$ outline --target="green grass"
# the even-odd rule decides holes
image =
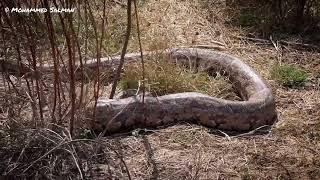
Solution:
[[[279,66],[275,66],[272,70],[272,77],[279,83],[283,86],[292,88],[303,87],[307,79],[307,73],[299,67],[291,65],[283,65]]]

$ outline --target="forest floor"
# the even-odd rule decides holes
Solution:
[[[208,47],[220,45],[224,48],[223,52],[236,56],[252,67],[265,79],[274,92],[278,115],[278,121],[263,133],[251,133],[232,136],[226,132],[219,131],[192,124],[179,124],[165,128],[153,130],[137,135],[122,135],[105,137],[95,146],[91,140],[78,140],[80,148],[78,157],[91,155],[90,162],[83,159],[76,162],[82,163],[83,169],[79,170],[78,163],[68,169],[75,172],[82,171],[82,173],[89,172],[86,176],[90,179],[320,179],[320,55],[319,51],[305,49],[290,45],[281,45],[245,39],[248,35],[248,30],[244,27],[231,25],[228,21],[232,18],[227,14],[224,1],[220,1],[174,0],[147,0],[140,1],[139,10],[141,37],[143,50],[155,50],[174,47],[202,45]],[[271,73],[272,68],[279,64],[290,64],[298,66],[305,70],[308,76],[306,84],[302,87],[296,89],[284,87],[272,78]],[[125,22],[125,13],[126,9],[120,1],[112,1],[119,2],[114,4],[110,14],[117,11],[111,19]],[[58,143],[62,137],[50,131],[46,131],[50,140],[58,145],[46,154],[52,152],[67,143]],[[129,52],[138,52],[138,39],[134,36],[130,39]],[[77,159],[72,150],[63,150],[57,155],[57,159],[64,154],[71,154],[73,159]],[[286,41],[295,42],[300,36],[290,36]],[[19,164],[13,164],[9,168],[0,170],[8,172],[10,168],[14,170]],[[51,164],[55,164],[56,159],[47,154]],[[31,165],[41,161],[45,156],[41,156],[35,161]],[[50,167],[38,166],[48,171],[53,171]],[[32,167],[23,165],[24,172]],[[28,138],[20,134],[19,138]],[[75,150],[72,145],[67,148]],[[62,162],[61,169],[66,166]]]

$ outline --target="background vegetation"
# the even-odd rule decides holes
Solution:
[[[227,4],[228,7],[230,7],[230,11],[234,11],[235,7],[237,9],[236,14],[237,14],[234,20],[236,24],[246,27],[254,26],[255,30],[262,34],[260,35],[267,36],[280,32],[295,33],[299,33],[303,35],[306,35],[310,33],[314,33],[319,31],[320,13],[320,2],[316,0],[259,0],[261,1],[253,0],[249,1],[237,0],[230,0]]]
[[[176,65],[167,61],[163,57],[159,56],[157,58],[146,61],[145,68],[146,84],[145,82],[146,90],[155,96],[160,96],[168,94],[178,93],[185,92],[199,92],[207,94],[213,96],[226,99],[239,100],[239,98],[233,90],[232,85],[227,78],[222,76],[219,74],[215,77],[210,76],[206,73],[202,72],[196,73],[192,72],[192,70]],[[124,67],[124,71],[122,77],[120,81],[120,87],[122,90],[135,89],[139,90],[139,80],[141,84],[141,66],[136,63],[132,64],[129,64]]]

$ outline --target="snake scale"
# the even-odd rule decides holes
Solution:
[[[204,49],[192,48],[178,48],[164,50],[164,54],[170,61],[183,64],[187,66],[191,65],[199,71],[214,72],[220,72],[224,75],[228,76],[235,89],[240,95],[243,101],[231,101],[208,96],[209,95],[193,92],[189,92],[165,95],[156,97],[146,96],[143,104],[141,95],[120,99],[114,99],[100,98],[95,109],[95,120],[98,128],[104,128],[107,132],[112,133],[140,128],[164,126],[171,124],[182,122],[189,122],[223,130],[238,131],[248,131],[266,125],[272,125],[276,119],[275,101],[271,90],[264,80],[251,68],[236,57],[221,52]],[[126,54],[125,61],[137,61],[140,57],[139,53]],[[115,62],[119,61],[119,57],[115,57]],[[153,53],[147,53],[148,56]]]
[[[155,97],[149,95],[145,97],[144,102],[142,102],[142,95],[138,95],[120,99],[99,98],[97,104],[96,108],[91,107],[87,112],[87,117],[94,120],[94,129],[105,130],[109,133],[114,133],[132,130],[138,128],[154,128],[180,122],[186,122],[195,123],[209,127],[223,130],[240,131],[248,131],[265,125],[269,125],[273,124],[277,117],[274,98],[271,90],[265,81],[251,68],[236,57],[220,52],[206,49],[192,48],[173,48],[162,51],[164,55],[170,61],[194,67],[198,71],[204,71],[210,73],[215,72],[219,72],[224,75],[228,76],[235,89],[239,94],[243,101],[235,101],[220,99],[203,94],[194,92],[189,92],[173,94]],[[104,68],[115,69],[121,60],[119,56],[101,58],[99,64],[95,59],[87,61],[84,69],[89,73],[94,72],[97,65]],[[139,53],[131,53],[125,55],[125,63],[136,62],[141,58]],[[7,70],[14,71],[19,68],[2,62],[0,70],[3,71]],[[46,73],[53,72],[53,65],[42,65],[40,69],[41,73]],[[31,73],[26,67],[22,68],[20,67],[19,75]],[[146,57],[155,53],[153,52],[145,52]]]

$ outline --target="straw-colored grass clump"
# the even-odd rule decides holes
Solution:
[[[237,97],[232,88],[232,84],[229,83],[227,78],[222,76],[218,73],[215,77],[211,76],[204,72],[200,72],[196,73],[191,70],[174,64],[167,61],[159,56],[161,58],[147,60],[145,64],[145,82],[146,90],[150,92],[155,96],[159,96],[169,94],[185,92],[198,92],[222,98],[237,99]],[[122,90],[133,89],[139,89],[139,82],[141,86],[142,75],[141,70],[141,63],[132,63],[125,66],[120,83],[120,87]]]

